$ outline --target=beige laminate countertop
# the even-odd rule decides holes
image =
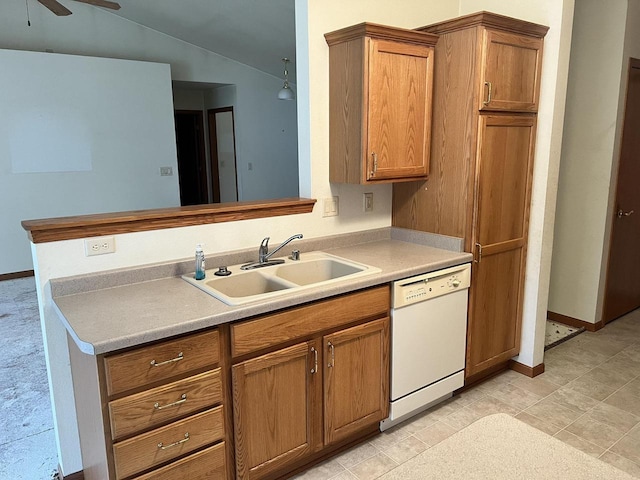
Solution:
[[[468,262],[472,260],[471,254],[446,250],[390,239],[344,247],[322,249],[331,254],[379,268],[382,272],[350,280],[346,279],[327,286],[314,287],[264,300],[238,306],[229,306],[178,277],[165,278],[92,291],[54,297],[53,302],[63,324],[82,352],[93,355],[102,354],[182,334],[321,299]]]

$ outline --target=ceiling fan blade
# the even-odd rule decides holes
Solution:
[[[63,5],[56,0],[38,0],[38,2],[42,4],[57,16],[65,16],[70,15],[73,13]]]
[[[121,7],[117,2],[106,0],[76,0],[76,1],[92,5],[111,9],[115,10],[119,10]]]

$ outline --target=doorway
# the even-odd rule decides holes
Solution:
[[[232,106],[208,110],[209,139],[213,192],[213,202],[238,202],[237,169],[236,161],[235,138],[234,111]]]
[[[203,112],[198,110],[178,110],[174,111],[175,122],[180,199],[181,206],[204,204],[209,202],[205,148],[204,137]]]
[[[640,129],[640,59],[630,59],[625,109],[616,192],[614,217],[612,227],[606,281],[603,314],[604,323],[609,322],[635,309],[640,307],[640,239],[640,190],[638,184],[640,177],[640,137],[637,133]]]

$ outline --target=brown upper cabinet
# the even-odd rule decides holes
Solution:
[[[481,12],[420,29],[440,36],[435,49],[433,117],[430,176],[426,182],[413,182],[393,185],[393,226],[464,238],[465,251],[475,254],[470,293],[465,374],[467,383],[473,383],[504,365],[519,352],[528,233],[542,48],[546,27],[486,12]]]
[[[479,48],[480,61],[476,87],[479,110],[494,111],[537,112],[540,84],[543,39],[548,27],[485,12],[475,14],[444,22],[419,28],[416,30],[440,35],[457,31],[463,28],[478,27],[474,33],[477,35],[476,42]]]
[[[325,38],[329,46],[330,94],[330,182],[339,183],[367,184],[406,181],[426,178],[429,166],[434,50],[438,37],[432,34],[366,23],[357,25],[326,34]]]

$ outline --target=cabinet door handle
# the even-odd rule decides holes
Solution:
[[[370,176],[375,176],[378,166],[378,158],[377,153],[373,152],[371,153],[372,159],[372,169],[370,173]]]
[[[313,374],[317,373],[318,369],[318,351],[313,347],[312,346],[311,351],[314,355],[314,365],[312,369],[311,368],[311,373]]]
[[[187,394],[186,393],[181,395],[180,400],[164,405],[160,405],[160,403],[158,402],[154,403],[154,409],[159,410],[161,410],[179,405],[186,402],[187,398]]]
[[[185,438],[167,445],[163,445],[162,441],[157,445],[158,449],[165,450],[182,444],[188,441],[190,437],[188,432],[186,432],[184,436]]]
[[[490,82],[484,82],[485,86],[487,86],[487,97],[485,101],[483,101],[483,105],[487,106],[491,102],[492,96],[492,83]]]
[[[161,362],[156,362],[156,360],[151,360],[150,364],[154,367],[158,367],[164,365],[180,361],[184,358],[183,353],[184,352],[180,352],[177,357],[176,357],[172,359]]]
[[[327,345],[330,351],[330,363],[328,363],[328,368],[330,368],[334,367],[335,363],[335,349],[334,345],[330,342],[328,342]]]
[[[474,259],[474,263],[478,263],[478,265],[481,261],[482,255],[482,246],[480,243],[476,243],[475,245],[476,247],[477,253],[477,257],[478,258]]]

